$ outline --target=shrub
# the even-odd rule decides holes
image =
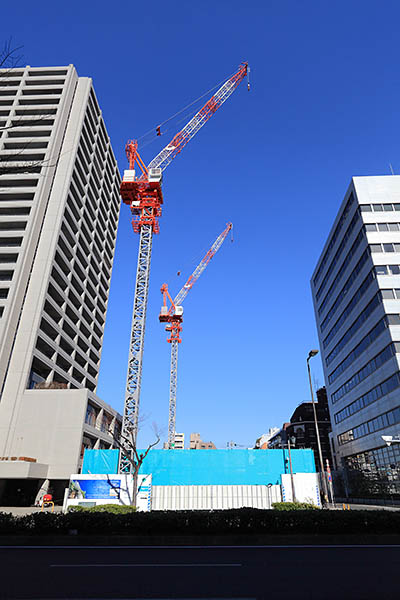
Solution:
[[[312,503],[302,502],[277,502],[272,504],[273,509],[281,511],[306,510],[319,510],[319,507]]]
[[[400,534],[400,511],[354,511],[310,510],[310,505],[305,509],[268,510],[247,508],[210,511],[165,511],[137,512],[131,507],[112,507],[123,508],[124,512],[109,512],[110,505],[82,510],[74,510],[66,514],[54,513],[37,513],[17,518],[10,514],[0,513],[0,535],[20,534],[25,535],[66,535],[73,531],[87,535],[127,535],[136,536],[157,535],[249,535],[332,534]]]
[[[129,513],[136,512],[136,507],[132,506],[119,505],[113,504],[104,504],[91,507],[77,506],[73,506],[69,508],[69,512],[78,512],[103,513],[105,512],[115,514],[125,514]]]

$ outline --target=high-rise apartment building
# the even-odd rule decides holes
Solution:
[[[381,436],[400,433],[400,180],[400,176],[383,176],[378,177],[357,177],[352,180],[312,277],[311,283],[332,425],[331,439],[337,467],[363,474],[371,490],[379,480],[387,481],[391,491],[400,493],[400,475],[400,445],[386,446]]]
[[[120,176],[90,78],[78,77],[74,66],[65,67],[27,68],[0,71],[0,480],[0,504],[2,491],[9,495],[17,479],[19,488],[25,480],[25,494],[29,496],[42,481],[63,482],[79,468],[83,447],[108,448],[114,445],[110,430],[119,429],[120,415],[96,396],[101,351],[120,205],[119,192]]]

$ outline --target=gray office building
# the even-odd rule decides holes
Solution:
[[[113,446],[111,431],[119,432],[121,416],[96,396],[96,391],[120,206],[119,193],[120,176],[90,77],[78,77],[74,66],[65,67],[25,68],[0,71],[0,505],[5,502],[22,503],[50,485],[58,496],[70,474],[79,471],[84,448],[109,448]]]
[[[381,176],[376,177],[356,177],[352,180],[312,277],[311,284],[332,425],[331,444],[336,467],[345,471],[344,479],[350,493],[383,495],[387,493],[400,493],[400,444],[387,447],[381,436],[400,434],[400,176]]]

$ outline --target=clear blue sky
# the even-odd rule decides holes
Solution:
[[[174,295],[229,219],[234,223],[235,242],[226,242],[185,301],[183,341],[179,349],[177,431],[196,432],[224,448],[229,440],[247,446],[270,427],[282,425],[300,401],[309,399],[306,365],[307,352],[318,345],[309,282],[313,269],[352,176],[389,174],[389,162],[400,173],[398,138],[400,96],[399,49],[400,3],[387,1],[227,1],[112,2],[23,2],[2,6],[2,37],[23,46],[24,61],[34,66],[74,64],[80,75],[92,77],[121,172],[126,166],[124,151],[126,139],[139,137],[234,71],[242,60],[250,61],[252,93],[243,84],[164,172],[164,208],[160,235],[154,239],[140,412],[149,416],[138,441],[143,445],[152,440],[151,421],[167,428],[170,348],[157,317],[161,303],[160,285],[166,281]],[[129,208],[122,206],[98,392],[107,402],[122,411],[127,364],[138,240],[131,230]],[[142,150],[147,164],[162,147],[158,142]],[[312,363],[319,386],[324,383],[318,356]]]

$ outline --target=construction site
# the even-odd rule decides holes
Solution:
[[[220,231],[180,290],[171,294],[168,282],[161,285],[159,321],[165,328],[170,351],[169,396],[165,389],[165,414],[156,416],[162,427],[144,450],[138,448],[143,364],[153,237],[159,233],[162,210],[168,210],[169,198],[163,196],[164,171],[244,81],[250,91],[249,66],[244,61],[232,75],[141,137],[142,145],[162,137],[174,123],[188,119],[147,166],[140,153],[140,140],[129,140],[125,147],[128,164],[121,179],[90,78],[79,77],[73,67],[11,69],[3,73],[0,93],[4,116],[0,147],[1,162],[0,193],[2,202],[1,279],[4,283],[1,328],[2,339],[0,361],[2,400],[0,407],[0,504],[34,504],[50,493],[60,504],[71,475],[85,471],[85,456],[94,451],[100,462],[92,463],[88,473],[103,475],[105,466],[133,483],[133,498],[137,497],[139,477],[146,465],[153,470],[145,478],[167,468],[173,481],[210,483],[200,476],[214,452],[223,457],[212,442],[205,443],[194,433],[192,450],[185,450],[183,436],[175,431],[179,408],[178,350],[182,341],[184,302],[189,293],[196,294],[197,282],[228,237],[233,241],[233,226],[227,214],[225,224],[215,222],[214,231]],[[97,396],[99,366],[120,206],[119,195],[131,211],[133,231],[139,237],[124,408],[122,416]],[[161,441],[167,462],[176,453],[191,453],[195,448],[208,450],[201,466],[190,463],[154,467],[148,461]],[[222,483],[224,470],[236,471],[225,464],[232,452],[214,466]],[[245,483],[237,465],[238,475],[225,485]],[[109,464],[107,456],[115,457],[118,453],[118,464]],[[60,158],[54,165],[46,162],[57,153]],[[74,152],[64,151],[72,145]]]

